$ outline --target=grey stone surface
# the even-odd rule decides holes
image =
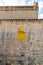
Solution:
[[[20,63],[18,63],[19,60],[21,60],[20,62],[21,62],[21,64],[23,64],[23,65],[28,65],[28,62],[30,65],[36,63],[37,64],[43,65],[43,21],[42,24],[37,23],[35,24],[35,23],[33,23],[31,24],[31,22],[29,23],[29,25],[24,23],[23,26],[24,26],[25,32],[28,38],[26,41],[19,41],[16,39],[16,36],[17,36],[19,29],[22,25],[20,23],[18,25],[14,23],[14,25],[13,25],[13,22],[12,25],[9,23],[6,24],[6,23],[3,23],[3,26],[2,27],[0,26],[1,29],[0,29],[0,56],[2,54],[2,56],[4,56],[2,57],[4,61],[6,62],[6,58],[7,60],[10,60],[10,63],[12,63],[12,61],[14,61],[15,65],[20,65]],[[23,59],[22,59],[22,56],[23,56]],[[27,26],[25,27],[25,25]],[[30,59],[28,60],[28,58]],[[31,63],[30,63],[31,60]],[[16,26],[14,27],[14,26]],[[2,24],[1,24],[2,25]],[[4,26],[5,25],[5,26]],[[10,26],[9,25],[10,25]],[[3,57],[4,57],[4,58]],[[5,59],[5,60],[4,59]],[[17,60],[18,59],[18,60]],[[23,62],[22,62],[23,61]]]

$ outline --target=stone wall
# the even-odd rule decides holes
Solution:
[[[35,5],[31,6],[6,6],[0,7],[0,19],[37,19],[38,17],[38,6],[37,5],[33,6]]]
[[[17,62],[17,58],[18,59],[22,59],[21,55],[22,57],[23,55],[24,60],[23,58],[24,65],[28,65],[29,62],[28,59],[31,58],[29,59],[34,61],[34,63],[39,63],[37,64],[43,65],[43,20],[0,20],[0,54],[5,55],[7,58],[6,57],[7,61],[9,57],[9,59],[14,60],[16,59]],[[25,40],[21,41],[18,41],[16,38],[16,37],[18,33],[19,29],[21,26],[24,27],[26,36],[28,37],[28,39],[24,41]],[[15,61],[16,65],[18,65],[18,63],[16,62]],[[6,55],[7,55],[8,56],[6,56]]]

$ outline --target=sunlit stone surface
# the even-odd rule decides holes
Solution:
[[[35,63],[39,63],[40,64],[41,62],[41,65],[43,64],[42,60],[43,62],[43,20],[13,20],[9,21],[11,20],[5,21],[7,20],[4,20],[0,21],[1,22],[0,25],[0,55],[2,56],[2,60],[3,60],[5,64],[6,62],[9,63],[17,65],[21,64],[20,65],[24,64],[22,65],[26,65],[30,64],[30,65]],[[20,26],[24,26],[25,32],[26,36],[27,34],[28,39],[24,41],[25,40],[18,41],[16,38],[17,35],[19,30]],[[1,57],[0,56],[0,58],[1,58]]]
[[[11,7],[7,6],[9,7],[0,7],[0,65],[43,65],[43,19],[38,19],[38,5],[36,2],[34,6],[23,6]],[[25,31],[24,32],[22,28],[22,31],[19,31],[20,27],[23,27]],[[17,37],[17,34],[19,37],[19,41],[16,37]],[[27,38],[23,38],[25,37],[25,34]],[[20,34],[18,35],[18,34],[19,32]]]

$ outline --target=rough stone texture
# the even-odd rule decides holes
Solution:
[[[37,19],[38,17],[38,8],[37,4],[34,6],[35,5],[31,6],[12,6],[14,7],[10,6],[11,7],[7,6],[0,7],[0,19]]]
[[[21,65],[23,64],[24,65],[28,65],[29,62],[29,65],[36,63],[41,64],[39,65],[43,65],[43,20],[3,20],[1,21],[0,22],[0,54],[2,54],[4,58],[2,59],[6,59],[3,61],[5,61],[13,60],[15,65],[20,65],[21,62]],[[18,33],[19,29],[22,25],[23,26],[25,30],[25,32],[28,38],[26,41],[18,41],[16,38],[16,37]],[[30,62],[31,60],[31,64]],[[21,60],[21,61],[20,62],[20,60]],[[10,61],[10,62],[11,62],[12,61]]]
[[[0,65],[43,65],[43,20],[39,19],[38,18],[38,3],[34,3],[34,5],[32,6],[6,6],[2,7],[1,5],[0,9]],[[24,27],[25,31],[25,35],[26,34],[28,39],[24,41],[24,40],[19,41],[16,39],[19,29],[21,26]]]

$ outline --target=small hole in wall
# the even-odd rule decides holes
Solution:
[[[22,54],[21,54],[22,57],[26,55]]]
[[[7,37],[9,34],[10,33],[7,33]]]
[[[30,42],[31,44],[32,46],[32,42]]]

